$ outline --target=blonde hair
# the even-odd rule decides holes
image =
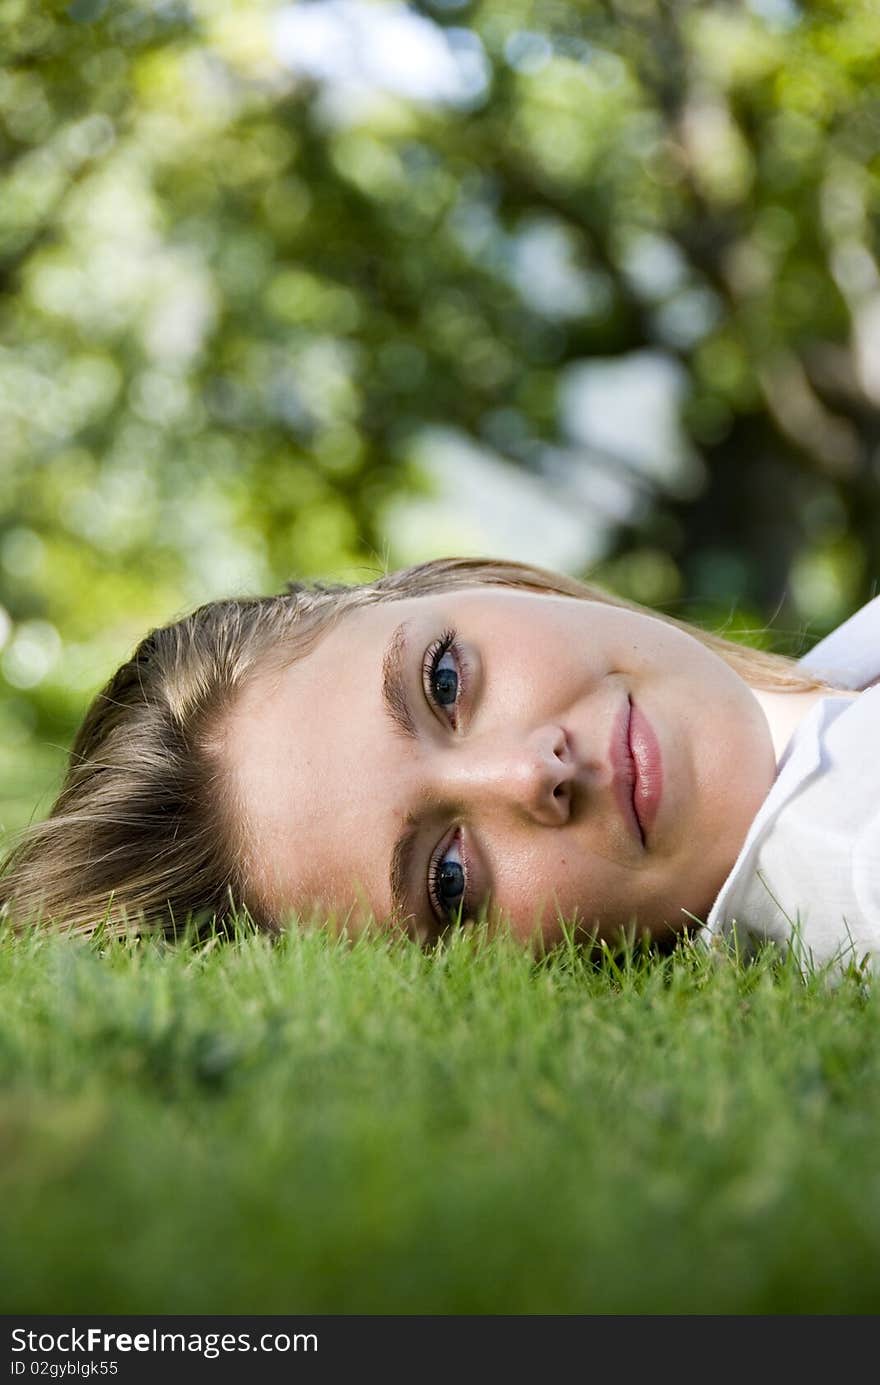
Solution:
[[[320,638],[351,610],[376,603],[482,585],[518,588],[600,602],[656,617],[688,633],[724,659],[751,686],[765,690],[800,691],[834,687],[800,670],[788,656],[748,647],[585,582],[522,563],[478,558],[451,558],[425,562],[358,585],[294,582],[278,595],[212,601],[172,624],[151,631],[93,700],[74,741],[62,787],[46,819],[27,828],[0,868],[0,911],[17,927],[30,920],[88,935],[100,927],[111,936],[153,930],[175,937],[182,929],[226,928],[244,903],[257,926],[275,932],[281,924],[250,897],[244,854],[244,832],[231,794],[222,755],[221,730],[225,719],[255,671],[285,667],[308,654]]]

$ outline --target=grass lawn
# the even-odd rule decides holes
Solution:
[[[875,1313],[880,1310],[880,1003],[876,987],[851,973],[834,987],[766,954],[748,966],[685,944],[674,954],[592,962],[571,948],[537,963],[508,942],[461,933],[431,956],[404,940],[366,939],[351,945],[318,932],[288,935],[277,946],[244,930],[236,940],[198,949],[154,942],[98,945],[44,934],[0,934],[0,1311],[8,1313]]]

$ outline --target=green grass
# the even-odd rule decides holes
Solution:
[[[461,934],[432,956],[404,940],[334,941],[323,933],[290,934],[277,946],[244,931],[232,942],[199,949],[144,943],[96,945],[44,934],[0,934],[0,1311],[7,1313],[394,1313],[866,1313],[880,1310],[880,1002],[874,987],[850,973],[836,987],[765,955],[749,967],[685,945],[668,958],[640,954],[597,964],[570,949],[537,963],[508,942]]]

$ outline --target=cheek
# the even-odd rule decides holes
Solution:
[[[589,630],[583,615],[573,622],[567,611],[553,612],[550,617],[542,610],[541,619],[525,625],[519,619],[504,630],[496,626],[490,642],[483,631],[474,635],[475,642],[483,650],[487,673],[504,669],[504,689],[513,701],[525,697],[525,711],[533,711],[535,690],[542,688],[554,694],[569,687],[574,679],[578,688],[609,666],[609,639],[605,630]]]
[[[547,941],[549,927],[556,924],[557,918],[584,917],[586,913],[605,914],[616,905],[618,892],[625,883],[623,877],[615,883],[615,869],[600,858],[590,858],[574,843],[553,845],[549,842],[545,844],[511,851],[503,868],[498,871],[494,906],[508,917],[516,936],[525,936],[537,925]]]
[[[717,681],[715,697],[700,710],[692,740],[696,747],[695,764],[697,782],[702,802],[713,804],[735,816],[742,812],[746,817],[760,804],[775,776],[776,766],[771,737],[759,704],[742,683],[722,678]]]

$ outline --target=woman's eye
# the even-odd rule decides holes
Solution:
[[[462,661],[455,631],[448,630],[427,649],[423,662],[423,678],[426,694],[430,701],[443,710],[454,709],[461,693],[462,675]]]
[[[441,706],[453,706],[458,697],[458,671],[453,667],[445,666],[440,660],[432,672],[432,686],[434,690],[436,699]],[[452,655],[448,652],[442,656],[444,660],[451,659]]]
[[[444,923],[450,922],[452,917],[464,913],[467,887],[466,865],[462,859],[459,831],[448,849],[432,862],[429,874],[429,891],[431,903],[435,912]]]

